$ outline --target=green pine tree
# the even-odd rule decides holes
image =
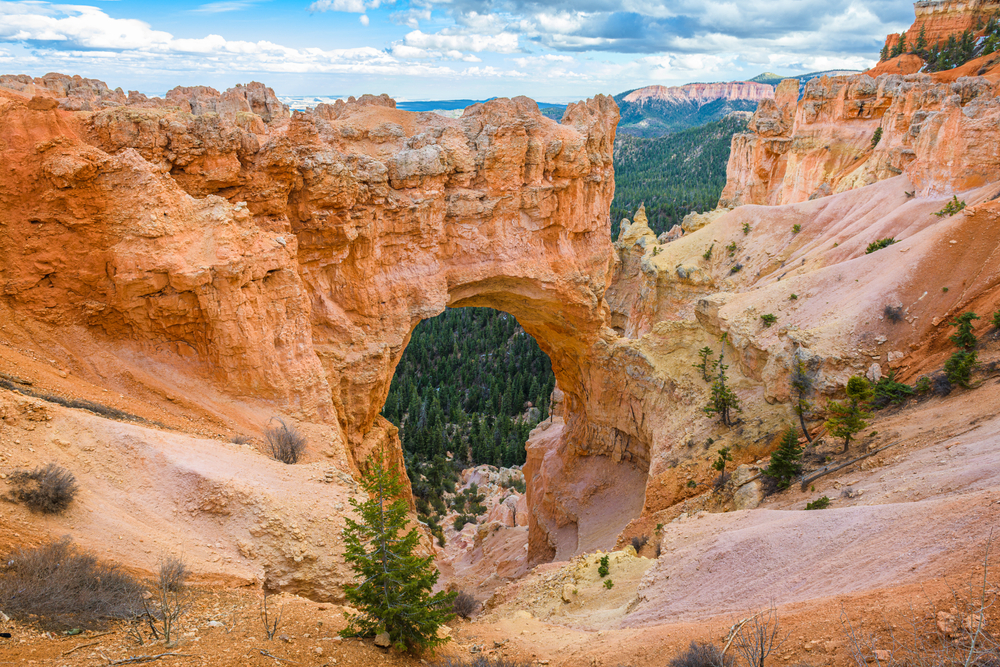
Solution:
[[[796,477],[801,474],[802,470],[801,458],[803,449],[798,445],[798,438],[794,427],[789,427],[778,448],[771,456],[770,462],[763,474],[775,480],[779,489],[783,490],[789,488]]]
[[[725,426],[733,426],[732,413],[742,411],[737,395],[726,385],[727,379],[726,371],[729,365],[722,364],[723,352],[720,352],[718,363],[718,374],[711,387],[711,401],[702,409],[706,414],[713,415],[717,414]]]
[[[975,350],[977,340],[973,332],[974,326],[972,322],[981,318],[973,312],[966,312],[956,318],[950,324],[957,328],[957,332],[948,339],[962,350],[969,351]]]
[[[905,32],[900,34],[897,40],[890,53],[890,57],[896,57],[905,53],[906,49],[906,41]]]
[[[438,628],[453,617],[451,606],[456,593],[430,593],[440,574],[433,566],[433,556],[421,557],[413,553],[420,539],[416,526],[401,536],[407,524],[408,505],[402,497],[404,488],[398,472],[387,465],[383,452],[379,451],[368,460],[369,470],[362,478],[361,485],[371,498],[363,502],[348,500],[361,519],[360,523],[347,517],[344,535],[346,560],[353,568],[360,583],[345,586],[345,595],[348,601],[359,610],[358,614],[346,614],[349,626],[342,634],[346,636],[372,636],[386,631],[396,649],[418,652],[438,645],[447,640],[437,635]]]
[[[830,400],[827,405],[828,418],[826,426],[832,436],[844,438],[844,447],[843,452],[847,452],[852,438],[857,433],[864,429],[867,425],[866,419],[869,415],[864,409],[867,402],[872,397],[872,392],[869,382],[862,376],[852,376],[849,380],[845,389],[847,396],[847,400],[843,402]]]
[[[720,449],[717,459],[713,462],[712,467],[720,473],[718,484],[721,486],[725,481],[725,473],[726,463],[732,461],[732,457],[730,447],[727,446]]]
[[[918,37],[915,44],[915,51],[919,54],[924,52],[927,45],[925,24],[922,24],[920,30]]]
[[[889,50],[888,43],[881,48],[880,54],[880,62],[886,61],[889,57]]]

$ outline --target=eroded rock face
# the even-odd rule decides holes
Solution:
[[[328,423],[334,430],[332,449],[346,450],[361,468],[371,451],[386,444],[398,464],[401,454],[395,428],[379,415],[396,364],[415,324],[452,306],[491,306],[512,313],[550,356],[563,394],[569,433],[581,449],[601,449],[602,427],[591,424],[587,413],[601,398],[585,394],[591,349],[605,333],[604,294],[615,260],[610,244],[608,212],[613,192],[612,148],[618,111],[610,97],[570,105],[561,124],[544,118],[529,99],[496,100],[469,108],[460,119],[400,111],[390,98],[369,96],[289,116],[270,90],[256,83],[219,93],[207,87],[177,88],[160,101],[108,91],[102,83],[52,75],[40,81],[7,76],[0,83],[0,139],[5,164],[22,165],[0,187],[0,243],[5,259],[0,269],[3,296],[18,315],[58,326],[84,326],[94,338],[124,343],[143,353],[174,355],[225,394],[269,399],[303,419]]]
[[[970,189],[996,180],[1000,174],[1000,161],[984,144],[985,132],[990,132],[1000,115],[995,77],[963,77],[947,82],[947,76],[881,74],[875,78],[865,75],[812,79],[806,84],[801,100],[797,100],[798,81],[786,80],[779,86],[774,102],[762,101],[749,126],[750,132],[733,136],[726,183],[719,206],[732,207],[744,204],[778,205],[809,200],[867,185],[904,173],[910,178],[919,194],[929,195]],[[882,139],[872,145],[878,129]]]

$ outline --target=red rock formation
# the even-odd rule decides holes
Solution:
[[[782,82],[774,103],[762,103],[751,122],[748,133],[734,136],[721,207],[752,203],[773,205],[798,202],[866,185],[906,172],[921,194],[961,191],[998,179],[1000,162],[981,144],[983,133],[1000,116],[994,83],[986,77],[966,77],[947,84],[927,75],[881,75],[877,77],[859,76],[813,79],[807,83],[801,100],[796,103],[797,81]],[[872,141],[877,128],[881,128],[881,139],[874,148]]]
[[[913,24],[905,33],[905,42],[908,47],[914,47],[923,29],[927,47],[946,43],[949,36],[958,37],[968,29],[974,33],[981,30],[986,21],[1000,10],[1000,0],[919,0],[914,2],[915,20]],[[895,46],[899,38],[899,34],[891,34],[886,37],[885,44],[891,49]]]
[[[774,89],[771,85],[754,82],[697,83],[674,87],[656,85],[644,87],[631,92],[624,97],[624,101],[640,103],[650,100],[669,102],[692,102],[702,105],[719,99],[760,101],[774,97]]]
[[[543,117],[528,98],[495,100],[469,108],[460,120],[396,110],[391,99],[368,96],[288,117],[270,90],[256,83],[219,94],[208,88],[175,89],[162,101],[129,96],[133,103],[74,113],[53,106],[84,108],[57,92],[83,86],[75,79],[49,77],[42,83],[15,76],[3,79],[17,93],[0,91],[0,139],[5,163],[20,166],[0,187],[0,244],[5,258],[0,271],[4,298],[18,316],[58,326],[86,326],[93,336],[151,354],[171,351],[225,394],[269,399],[309,420],[319,420],[334,427],[333,450],[346,448],[358,466],[376,446],[387,442],[399,461],[397,430],[378,415],[398,359],[415,324],[449,306],[493,306],[514,314],[550,356],[572,418],[569,433],[583,446],[597,435],[588,425],[589,398],[583,393],[589,351],[603,332],[603,295],[612,264],[608,212],[614,186],[611,157],[617,111],[610,97],[569,105],[561,124]],[[80,98],[95,108],[107,88],[88,84]],[[42,92],[41,105],[19,95]]]

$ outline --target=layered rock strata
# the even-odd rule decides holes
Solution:
[[[734,136],[727,171],[727,183],[720,199],[720,206],[731,207],[747,204],[778,205],[799,202],[868,185],[903,173],[912,180],[917,193],[925,196],[970,189],[998,179],[1000,163],[985,136],[992,133],[1000,114],[995,77],[970,76],[947,82],[928,75],[905,75],[855,76],[813,79],[808,82],[799,101],[797,80],[784,80],[779,86],[774,101],[763,101],[749,124],[749,132]]]

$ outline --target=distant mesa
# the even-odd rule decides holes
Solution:
[[[759,75],[747,81],[708,83],[695,83],[672,87],[654,85],[627,91],[614,96],[620,108],[621,120],[618,129],[619,133],[643,137],[658,137],[713,122],[735,113],[753,113],[760,101],[774,98],[774,87],[787,77],[802,82],[822,76],[838,76],[858,73],[858,70],[829,70],[793,76],[783,76],[768,72]]]

